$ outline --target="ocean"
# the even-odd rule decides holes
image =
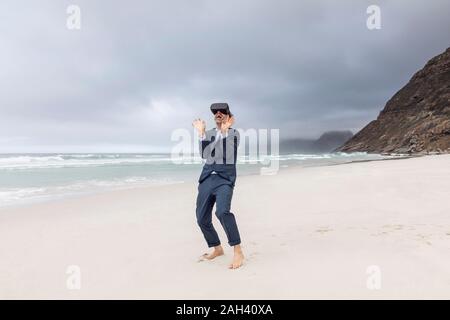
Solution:
[[[0,154],[0,207],[45,201],[59,198],[119,189],[124,189],[143,186],[183,183],[196,183],[202,164],[201,159],[195,156],[180,158],[174,158],[169,154],[109,154]],[[324,154],[287,154],[265,158],[272,160],[278,160],[280,170],[293,166],[319,166],[346,163],[356,161],[377,160],[392,157],[373,154],[361,153],[328,153]],[[238,176],[256,174],[260,174],[260,169],[269,165],[262,160],[252,159],[247,156],[238,156]]]

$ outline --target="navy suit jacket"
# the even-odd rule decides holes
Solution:
[[[206,159],[203,169],[199,178],[199,183],[203,182],[214,170],[219,175],[230,182],[230,185],[234,187],[236,179],[236,172],[237,152],[240,140],[240,133],[235,129],[229,128],[226,138],[216,138],[217,130],[218,129],[214,128],[205,132],[205,138],[200,141],[200,153],[203,159]]]

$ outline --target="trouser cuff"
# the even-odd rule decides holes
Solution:
[[[222,243],[218,242],[216,243],[214,243],[210,244],[209,242],[208,246],[209,248],[218,246]]]
[[[241,240],[236,240],[234,241],[230,241],[229,244],[231,246],[239,245],[241,242]]]

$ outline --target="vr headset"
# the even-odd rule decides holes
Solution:
[[[230,115],[231,113],[229,109],[229,105],[226,103],[213,103],[210,108],[212,113],[215,114],[220,111],[223,114]]]

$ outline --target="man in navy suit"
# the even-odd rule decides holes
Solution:
[[[230,212],[232,196],[236,178],[236,170],[237,150],[239,145],[240,137],[239,132],[231,127],[234,122],[234,117],[230,112],[228,104],[224,103],[216,103],[211,105],[211,110],[214,115],[214,120],[217,126],[210,130],[206,130],[206,125],[204,121],[200,119],[194,120],[193,125],[197,130],[199,135],[200,155],[206,160],[199,179],[198,194],[196,206],[196,210],[197,222],[209,247],[214,249],[211,253],[205,253],[201,259],[211,260],[224,254],[218,235],[212,224],[212,210],[215,203],[216,207],[216,215],[225,231],[229,245],[234,248],[234,256],[229,268],[234,269],[239,268],[243,263],[244,257],[240,243],[241,241],[234,214]]]

